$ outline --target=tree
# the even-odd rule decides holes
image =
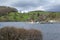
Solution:
[[[48,16],[51,20],[52,19],[56,18],[56,16],[55,12],[50,13]]]

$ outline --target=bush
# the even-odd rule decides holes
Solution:
[[[3,27],[5,28],[1,28],[0,31],[0,40],[34,40],[32,39],[37,40],[42,40],[42,35],[41,31],[35,30],[36,29],[31,30],[21,29],[21,28],[9,27]]]

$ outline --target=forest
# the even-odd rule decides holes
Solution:
[[[0,22],[31,22],[31,21],[35,22],[39,21],[39,22],[43,21],[48,22],[50,20],[55,20],[60,21],[60,12],[51,12],[38,10],[34,11],[32,11],[25,13],[26,12],[22,13],[20,11],[20,14],[16,8],[8,7],[4,6],[0,6]]]

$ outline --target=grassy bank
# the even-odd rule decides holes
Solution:
[[[0,22],[9,22],[7,21],[12,22],[27,22],[30,21],[28,22],[32,21],[36,22],[37,21],[42,21],[55,20],[60,20],[60,12],[50,12],[38,11],[30,11],[32,12],[24,13],[12,12],[9,13],[5,15],[1,15],[0,18]]]

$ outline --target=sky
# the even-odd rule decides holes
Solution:
[[[58,12],[60,11],[60,0],[0,0],[0,6],[9,6],[14,7],[20,11],[25,11],[25,12],[37,10],[49,11],[53,11]]]

